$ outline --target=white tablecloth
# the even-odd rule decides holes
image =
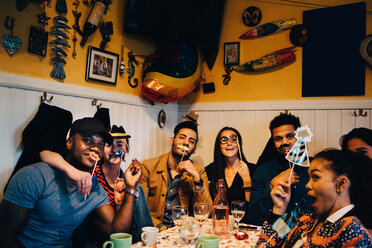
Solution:
[[[230,239],[222,240],[220,242],[219,248],[253,248],[258,240],[259,236],[259,231],[250,230],[248,231],[244,230],[248,234],[248,238],[244,240],[238,240],[234,237],[233,233],[230,233]],[[153,247],[162,248],[170,248],[185,247],[183,246],[178,246],[175,238],[179,237],[179,233],[177,227],[174,227],[159,233],[157,239],[157,245]],[[211,220],[209,219],[205,224],[204,222],[202,234],[211,234]],[[137,243],[132,245],[132,248],[146,247],[141,241]],[[182,242],[180,239],[180,245]]]

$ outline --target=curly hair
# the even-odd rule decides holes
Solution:
[[[270,126],[269,127],[272,134],[273,130],[274,129],[283,125],[293,125],[294,129],[296,129],[301,126],[300,119],[297,117],[291,114],[279,113],[281,114],[277,116],[270,122]]]

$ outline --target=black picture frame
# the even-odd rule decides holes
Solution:
[[[97,81],[109,84],[116,85],[117,80],[118,68],[119,55],[115,53],[104,50],[91,46],[89,46],[88,51],[87,59],[86,74],[86,78],[85,76],[86,81],[91,80]]]
[[[239,65],[240,61],[240,42],[231,42],[227,43],[224,43],[224,65]]]

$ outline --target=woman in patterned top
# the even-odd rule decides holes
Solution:
[[[360,180],[357,171],[358,169],[362,170],[372,166],[370,159],[363,155],[340,151],[340,150],[331,149],[322,151],[316,155],[309,168],[309,174],[310,178],[306,187],[308,190],[308,194],[313,200],[312,205],[314,209],[314,213],[307,213],[296,219],[295,225],[290,231],[287,236],[276,228],[274,229],[272,225],[280,216],[284,214],[291,195],[289,181],[282,182],[276,187],[272,188],[271,195],[274,205],[271,216],[264,224],[258,244],[257,242],[258,247],[358,247],[372,247],[371,238],[367,230],[355,216],[359,206],[354,206],[352,203],[355,195],[364,192],[358,192],[356,181]]]

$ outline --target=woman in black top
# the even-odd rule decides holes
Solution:
[[[209,187],[212,199],[214,199],[216,192],[216,184],[219,178],[224,179],[227,185],[227,189],[226,194],[229,205],[231,204],[231,201],[237,200],[249,202],[251,186],[251,178],[256,165],[248,162],[245,157],[242,150],[242,139],[240,133],[235,129],[231,127],[225,127],[220,130],[216,137],[214,153],[214,161],[206,167],[207,176],[210,182]]]

